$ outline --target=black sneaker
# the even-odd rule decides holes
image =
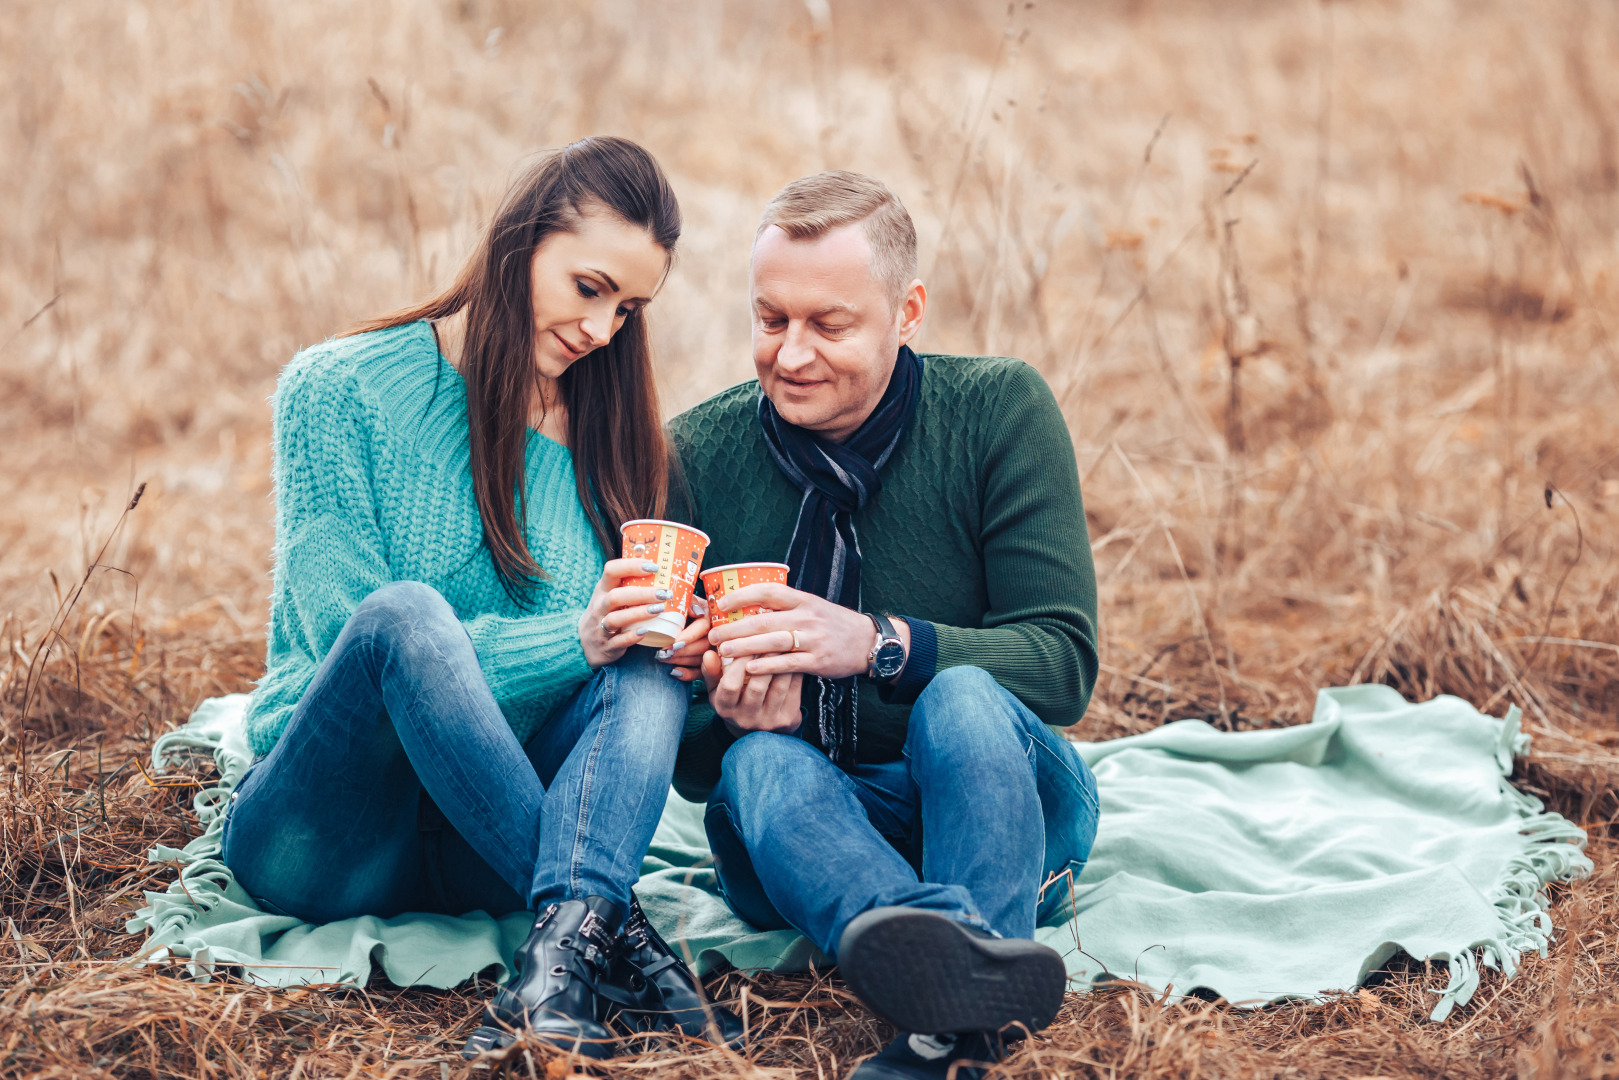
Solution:
[[[1067,981],[1066,967],[1057,952],[1032,940],[1000,938],[931,912],[905,907],[881,907],[863,913],[851,921],[839,939],[837,966],[850,987],[872,1010],[904,1032],[936,1034],[1002,1030],[1018,1026],[1032,1033],[1050,1024],[1062,1004]]]
[[[956,1066],[953,1080],[980,1080],[986,1070],[1001,1061],[1009,1050],[1005,1043],[984,1033],[929,1035],[901,1032],[887,1048],[861,1064],[850,1075],[849,1080],[945,1080],[951,1076],[951,1067]]]

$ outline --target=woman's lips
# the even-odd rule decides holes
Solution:
[[[570,360],[577,359],[584,354],[584,350],[575,348],[554,331],[550,331],[559,343],[565,357]]]

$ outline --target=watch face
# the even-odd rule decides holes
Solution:
[[[874,666],[879,677],[890,677],[900,670],[905,660],[905,651],[903,645],[898,642],[887,642],[877,650]]]

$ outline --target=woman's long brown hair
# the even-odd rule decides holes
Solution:
[[[425,302],[361,324],[351,334],[468,313],[460,371],[465,381],[473,484],[488,550],[509,593],[516,597],[546,576],[527,545],[524,470],[531,397],[538,389],[531,273],[533,252],[549,234],[574,229],[584,212],[600,207],[639,227],[672,256],[681,228],[680,211],[672,189],[652,155],[633,142],[615,137],[590,137],[536,161],[515,180],[478,248],[448,291]],[[649,338],[642,309],[631,312],[609,343],[572,364],[556,382],[566,414],[568,442],[574,461],[578,497],[606,554],[615,556],[621,523],[639,517],[664,515],[671,455],[662,428]]]

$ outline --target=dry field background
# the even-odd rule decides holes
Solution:
[[[1193,715],[1233,728],[1306,720],[1317,686],[1383,680],[1417,699],[1453,692],[1494,713],[1518,702],[1537,741],[1517,780],[1590,830],[1597,876],[1556,892],[1557,946],[1508,983],[1489,973],[1474,1003],[1442,1027],[1423,1021],[1442,973],[1411,962],[1328,1004],[1250,1012],[1119,989],[1074,998],[1057,1026],[1006,1068],[1013,1076],[1619,1076],[1619,915],[1614,902],[1619,771],[1619,74],[1619,8],[1567,0],[1023,3],[420,0],[347,2],[10,0],[0,18],[0,679],[0,1076],[465,1076],[456,1050],[482,995],[394,990],[269,992],[229,981],[203,986],[117,966],[138,944],[116,933],[141,890],[167,881],[143,852],[192,833],[191,779],[146,778],[135,762],[203,696],[246,688],[262,661],[271,526],[267,395],[294,350],[444,283],[521,157],[592,132],[626,134],[650,146],[671,174],[688,220],[675,274],[651,312],[670,412],[748,376],[745,258],[758,208],[785,180],[826,167],[857,168],[888,180],[917,218],[932,301],[922,347],[1024,356],[1051,381],[1072,424],[1102,588],[1105,676],[1079,738],[1106,737]],[[611,1066],[613,1074],[837,1076],[887,1035],[828,979],[728,977],[715,992],[748,992],[750,1023],[768,1034],[750,1062],[660,1042]],[[518,1054],[512,1075],[563,1075],[565,1064]]]

